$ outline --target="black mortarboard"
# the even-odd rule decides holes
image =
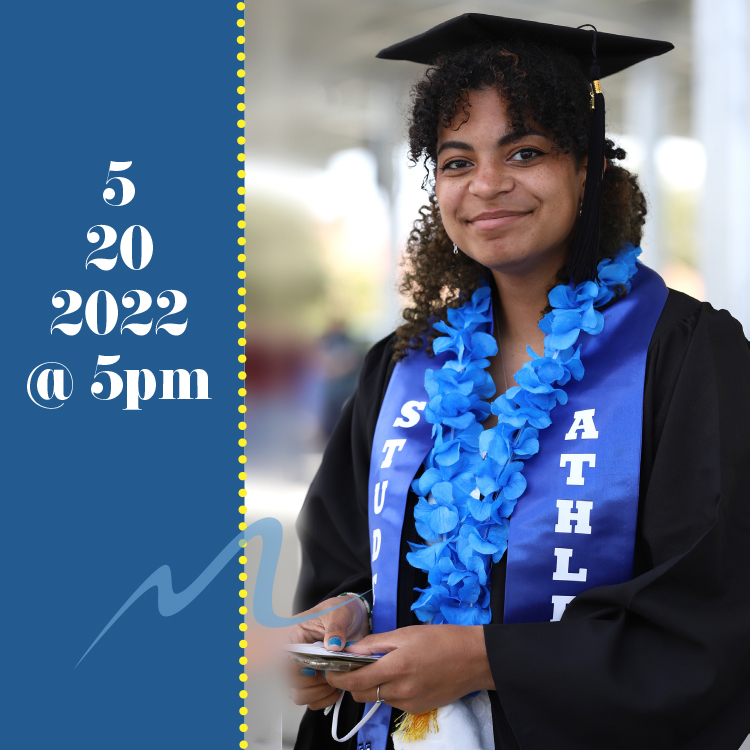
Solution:
[[[578,58],[585,76],[592,82],[592,114],[586,183],[582,211],[573,245],[569,266],[572,280],[577,283],[596,274],[601,218],[601,202],[605,132],[604,116],[605,110],[599,79],[618,72],[644,60],[663,54],[673,49],[672,43],[599,32],[592,26],[575,28],[476,13],[467,13],[444,22],[423,33],[381,50],[376,57],[383,59],[404,60],[433,65],[440,55],[454,52],[482,41],[509,42],[523,39],[554,46]]]

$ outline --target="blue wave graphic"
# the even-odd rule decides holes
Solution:
[[[133,603],[152,587],[157,587],[158,612],[165,617],[178,613],[195,599],[239,551],[238,547],[243,539],[247,541],[257,536],[262,537],[262,550],[253,599],[253,615],[258,624],[267,627],[284,627],[304,622],[348,604],[355,600],[346,600],[336,606],[311,614],[292,617],[279,617],[273,612],[272,594],[276,571],[280,555],[283,532],[282,524],[276,518],[268,517],[255,522],[229,542],[192,584],[179,593],[173,592],[171,568],[167,565],[161,566],[141,584],[106,625],[76,664],[76,668],[105,634]]]

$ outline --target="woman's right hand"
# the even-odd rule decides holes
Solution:
[[[330,651],[342,651],[348,643],[359,640],[369,634],[368,614],[365,605],[358,597],[351,596],[347,599],[357,601],[290,628],[287,633],[289,643],[311,643],[322,640]],[[314,670],[290,661],[288,682],[291,688],[290,696],[297,705],[306,705],[312,710],[319,710],[335,703],[341,692],[328,684],[325,678],[325,672]],[[330,608],[341,604],[345,597],[336,597],[322,602],[312,609],[300,614],[308,614]]]

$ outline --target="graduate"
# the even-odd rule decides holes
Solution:
[[[351,603],[293,628],[293,641],[324,641],[328,651],[386,655],[352,673],[291,668],[292,699],[307,706],[295,748],[370,750],[448,748],[467,750],[738,749],[750,731],[750,351],[741,326],[729,313],[672,290],[637,258],[647,208],[635,176],[617,164],[626,154],[604,135],[603,77],[671,49],[670,43],[467,13],[380,52],[380,58],[409,60],[429,66],[414,89],[409,128],[410,157],[425,164],[429,196],[407,244],[402,290],[409,300],[402,327],[371,348],[354,395],[342,412],[297,522],[303,556],[295,609],[315,612],[349,599]]]

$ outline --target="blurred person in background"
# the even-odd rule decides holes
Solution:
[[[740,324],[727,313],[667,288],[659,276],[636,261],[647,206],[634,176],[616,163],[626,155],[604,136],[604,102],[598,79],[672,48],[666,43],[468,13],[379,54],[431,65],[414,88],[409,134],[411,158],[425,161],[431,193],[409,240],[402,288],[410,300],[402,327],[370,349],[354,396],[344,407],[297,524],[304,554],[296,610],[324,610],[348,598],[352,603],[291,629],[293,642],[323,641],[330,652],[386,653],[379,661],[350,673],[293,671],[293,700],[309,707],[300,727],[296,748],[418,748],[599,750],[605,748],[736,750],[750,729],[750,394],[750,352]],[[347,742],[334,742],[328,708],[335,703],[339,737],[359,728]]]

